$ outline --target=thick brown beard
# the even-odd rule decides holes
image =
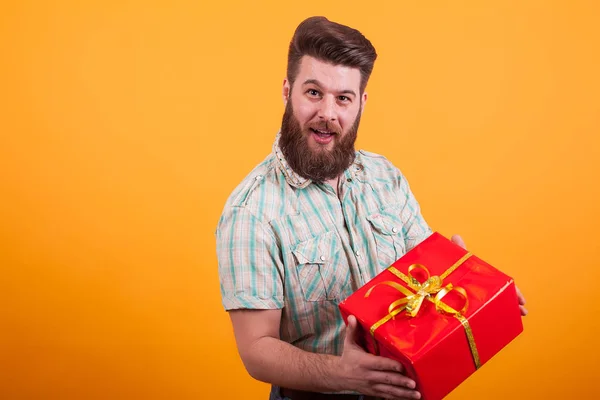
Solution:
[[[360,121],[362,105],[351,128],[339,139],[341,132],[338,130],[334,138],[334,146],[331,151],[325,150],[313,151],[308,145],[308,135],[312,134],[308,127],[326,130],[335,130],[335,127],[322,125],[318,126],[307,126],[307,130],[303,132],[301,127],[293,112],[291,101],[288,101],[283,117],[279,145],[287,162],[294,172],[303,177],[317,182],[321,182],[338,177],[352,164],[355,158],[355,150],[354,146]]]

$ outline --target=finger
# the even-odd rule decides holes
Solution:
[[[366,379],[373,383],[383,384],[410,389],[416,389],[416,382],[410,378],[400,373],[375,371],[372,371],[364,375]]]
[[[522,305],[518,306],[520,307],[521,314],[522,316],[526,316],[528,314],[528,310],[523,306]]]
[[[361,363],[363,367],[369,370],[378,371],[392,371],[400,373],[404,371],[403,365],[399,362],[386,357],[376,356],[371,354],[365,353],[364,357]]]
[[[418,391],[396,387],[397,386],[382,384],[374,384],[372,387],[375,396],[384,398],[385,399],[398,399],[402,400],[407,399],[420,399],[421,395]]]
[[[517,295],[519,302],[520,305],[525,305],[526,301],[523,295],[520,290],[517,286],[515,286]]]
[[[456,234],[451,237],[451,241],[453,242],[464,249],[466,249],[466,245],[460,235],[459,235]]]
[[[357,329],[357,323],[356,319],[353,315],[349,315],[347,320],[348,322],[344,342],[344,348],[348,348],[352,346],[361,347],[356,343]]]

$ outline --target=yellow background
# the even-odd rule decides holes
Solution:
[[[298,22],[311,15],[322,15],[360,29],[376,46],[379,56],[368,90],[369,96],[357,147],[384,154],[405,172],[431,226],[445,235],[461,233],[471,250],[514,277],[527,297],[530,311],[523,334],[448,397],[452,399],[596,398],[600,299],[597,292],[599,248],[600,99],[599,5],[597,1],[305,2],[104,1],[2,2],[0,16],[0,399],[267,399],[268,387],[248,377],[237,355],[229,319],[221,306],[213,232],[228,194],[269,151],[283,112],[281,93],[288,43]]]

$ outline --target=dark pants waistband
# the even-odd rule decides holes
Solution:
[[[327,394],[323,393],[302,391],[293,389],[284,388],[280,388],[280,394],[282,397],[286,397],[292,400],[358,400],[362,397],[360,395],[348,394]],[[362,398],[365,400],[376,400],[377,398],[369,396],[363,396]]]

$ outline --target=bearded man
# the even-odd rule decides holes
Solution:
[[[367,100],[366,86],[377,55],[373,46],[359,31],[330,21],[323,17],[311,17],[297,27],[289,47],[287,74],[283,88],[285,108],[281,129],[274,142],[271,154],[250,173],[229,197],[217,228],[217,250],[223,305],[230,315],[240,356],[250,376],[273,385],[270,400],[339,399],[419,399],[414,381],[405,376],[400,362],[366,353],[356,342],[356,319],[351,317],[346,328],[337,305],[431,234],[405,178],[384,156],[354,149],[361,116]]]

